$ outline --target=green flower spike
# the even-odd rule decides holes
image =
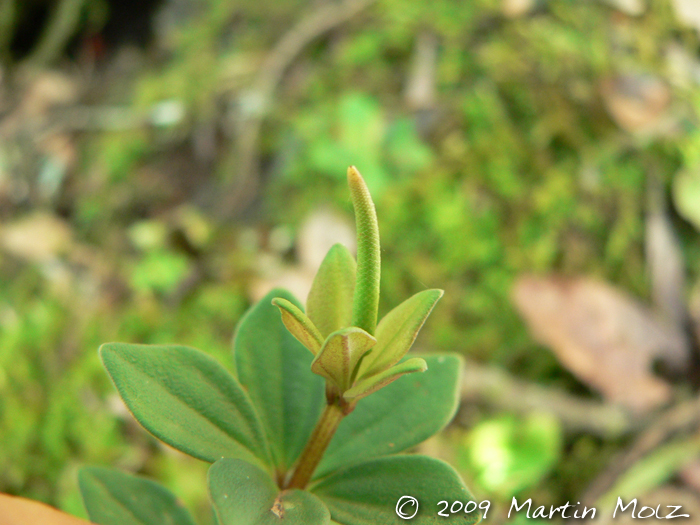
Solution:
[[[274,299],[272,303],[280,309],[283,322],[293,336],[314,354],[311,371],[326,378],[328,404],[339,404],[345,414],[351,412],[359,400],[408,373],[425,371],[428,367],[423,359],[415,358],[402,361],[434,306],[443,294],[442,290],[428,290],[418,293],[395,308],[377,324],[380,272],[380,246],[376,210],[365,182],[355,167],[349,167],[348,180],[356,218],[358,253],[357,265],[346,247],[339,244],[331,247],[314,280],[307,304],[308,315],[286,299]]]

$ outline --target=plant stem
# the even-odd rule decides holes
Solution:
[[[63,51],[66,45],[77,29],[80,23],[80,18],[84,8],[87,4],[87,0],[60,0],[54,10],[48,23],[30,56],[26,61],[30,65],[36,68],[42,67],[56,59]]]
[[[310,437],[294,471],[290,480],[285,488],[289,488],[304,489],[309,482],[313,474],[345,414],[342,407],[338,404],[334,403],[326,406]]]

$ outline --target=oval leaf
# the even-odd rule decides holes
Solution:
[[[235,379],[211,357],[193,348],[178,346],[135,345],[115,343],[100,346],[100,354],[104,364],[122,398],[135,417],[147,430],[166,443],[181,451],[203,460],[213,462],[223,457],[236,457],[269,465],[270,461],[261,425],[249,398]]]
[[[295,489],[280,492],[268,474],[253,465],[240,460],[224,459],[214,464],[208,472],[209,489],[219,523],[223,525],[323,525],[330,524],[330,515],[328,509],[318,498],[307,492]]]
[[[298,301],[288,291],[277,289],[272,291],[247,313],[240,322],[234,340],[234,354],[239,381],[247,391],[257,410],[270,443],[274,463],[279,471],[286,472],[298,457],[310,435],[322,411],[325,399],[323,378],[311,372],[312,355],[287,330],[281,320],[279,312],[270,302],[275,298],[283,298],[300,308]]]
[[[361,358],[375,345],[376,341],[373,337],[363,330],[356,327],[350,327],[339,330],[328,337],[321,350],[312,363],[312,371],[334,382],[340,391],[344,392],[351,384],[353,373]]]
[[[272,304],[280,309],[282,321],[290,333],[301,343],[315,355],[319,352],[324,340],[321,334],[310,319],[297,307],[291,302],[281,298],[274,298]]]
[[[80,519],[57,510],[42,503],[26,499],[4,494],[0,494],[0,513],[2,525],[90,525],[87,521]]]
[[[308,489],[327,505],[333,519],[345,525],[396,525],[408,522],[397,515],[397,504],[403,496],[410,496],[418,500],[418,510],[409,523],[420,525],[432,525],[436,523],[473,524],[478,523],[481,517],[477,510],[471,513],[459,512],[445,518],[437,516],[442,507],[437,503],[444,500],[450,503],[456,501],[466,503],[474,499],[454,469],[440,460],[419,455],[402,455],[373,460],[336,472]],[[403,509],[408,515],[413,514],[415,507],[407,506]]]
[[[360,382],[356,385],[345,392],[343,396],[347,401],[356,401],[362,399],[386,386],[405,374],[417,372],[425,372],[427,369],[427,363],[421,358],[411,358],[382,372],[368,378]]]
[[[359,377],[367,377],[382,371],[399,362],[406,354],[415,340],[421,328],[437,302],[444,295],[442,290],[432,289],[420,292],[403,302],[388,313],[378,325],[376,334],[377,344],[370,355],[365,358],[361,366]]]
[[[173,494],[164,487],[152,481],[110,469],[94,467],[80,469],[78,480],[85,507],[92,522],[101,525],[195,525],[190,515]]]
[[[462,368],[461,359],[456,354],[423,356],[429,369],[421,374],[416,374],[395,382],[359,402],[353,412],[343,419],[320,464],[315,473],[316,478],[326,475],[339,468],[380,456],[398,453],[413,447],[440,431],[450,422],[457,410],[459,395],[459,386]]]
[[[356,263],[350,251],[343,244],[335,244],[327,253],[315,277],[307,299],[306,311],[308,316],[321,333],[324,338],[333,332],[351,325],[352,305],[356,275]]]

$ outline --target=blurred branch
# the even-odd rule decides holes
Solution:
[[[10,58],[10,46],[14,32],[14,27],[17,9],[15,0],[0,0],[0,64],[8,62]]]
[[[554,388],[541,386],[515,378],[506,372],[492,365],[482,365],[468,361],[463,372],[461,397],[463,403],[481,401],[498,409],[519,412],[527,412],[538,410],[550,412],[556,416],[568,431],[593,433],[606,438],[617,437],[633,430],[639,423],[627,411],[616,405],[585,400]]]
[[[655,417],[646,429],[641,433],[628,450],[620,454],[589,486],[582,499],[585,504],[592,505],[612,487],[620,476],[637,462],[676,433],[696,428],[700,423],[700,396],[672,406],[659,416]]]
[[[88,0],[61,0],[51,16],[50,20],[34,50],[31,54],[24,62],[31,67],[42,67],[54,61],[63,51],[70,38],[74,35],[79,23],[81,12],[87,1]]]
[[[231,210],[241,210],[249,204],[257,192],[259,173],[259,139],[262,122],[269,110],[273,95],[285,72],[307,45],[317,38],[345,22],[375,2],[377,0],[344,0],[340,3],[326,2],[305,16],[290,30],[283,36],[268,55],[251,87],[239,97],[240,109],[236,127],[236,143],[229,157],[232,170],[237,175],[225,192],[220,211],[224,216],[231,214]]]

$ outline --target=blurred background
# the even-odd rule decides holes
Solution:
[[[303,300],[324,253],[334,241],[354,245],[352,210],[345,181],[346,166],[357,165],[376,201],[382,238],[383,273],[380,315],[421,288],[444,288],[446,293],[415,345],[419,351],[456,351],[466,358],[463,404],[452,426],[420,448],[453,463],[479,498],[493,501],[491,521],[502,524],[512,496],[547,504],[614,502],[618,495],[683,505],[686,513],[700,517],[700,422],[698,337],[700,322],[700,5],[697,0],[431,0],[0,0],[0,491],[37,499],[84,517],[75,474],[82,464],[113,466],[161,480],[205,523],[209,523],[204,464],[161,446],[136,424],[119,400],[97,357],[97,345],[110,341],[190,345],[209,352],[229,367],[232,331],[245,310],[274,285],[287,287]]]

